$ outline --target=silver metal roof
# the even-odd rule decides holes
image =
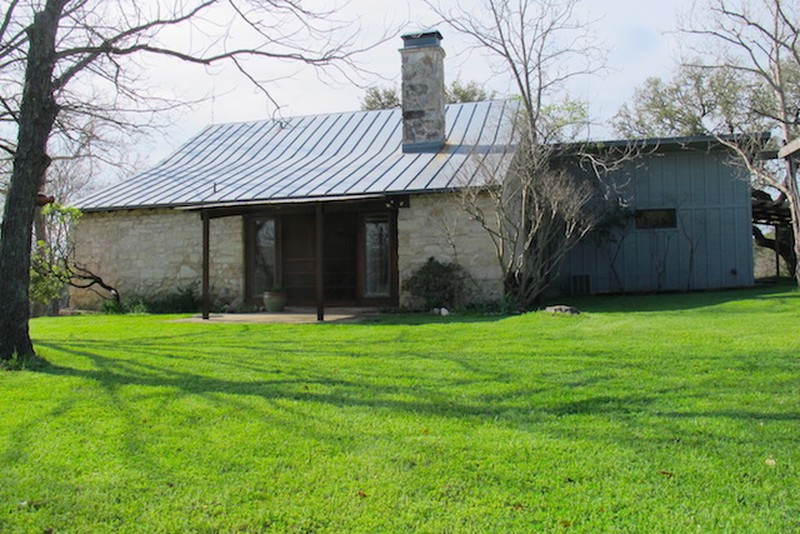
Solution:
[[[391,194],[438,191],[479,184],[482,176],[476,169],[488,167],[504,174],[515,149],[513,125],[518,106],[510,99],[449,105],[446,111],[447,136],[445,146],[437,153],[402,153],[402,113],[400,109],[318,115],[283,119],[209,126],[170,157],[152,169],[79,201],[78,207],[86,211],[164,207],[181,207],[246,204]]]

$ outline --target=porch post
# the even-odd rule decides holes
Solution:
[[[317,321],[324,321],[324,296],[323,263],[323,240],[324,222],[322,204],[317,202],[315,215],[316,229],[316,260],[315,273],[316,283]]]
[[[210,278],[209,274],[210,266],[210,219],[207,211],[201,212],[202,224],[202,313],[202,320],[209,320],[210,316],[210,293],[209,289],[210,283]]]

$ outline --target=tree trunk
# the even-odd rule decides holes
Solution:
[[[796,172],[796,166],[793,160],[794,155],[790,155],[786,160],[787,178],[785,183],[786,187],[786,194],[791,213],[792,229],[794,240],[794,251],[796,260],[800,260],[800,191],[798,187]],[[794,275],[797,285],[800,286],[800,269],[796,269]]]
[[[752,226],[752,235],[757,246],[770,249],[776,252],[784,262],[790,277],[794,278],[796,274],[797,261],[795,251],[793,227],[775,226],[775,238],[770,238],[764,235],[760,228]]]
[[[0,359],[8,360],[16,354],[29,356],[34,353],[29,334],[29,292],[32,231],[36,196],[42,185],[50,160],[47,154],[47,144],[58,110],[53,93],[53,75],[55,60],[55,42],[58,25],[66,0],[49,0],[43,10],[35,15],[32,25],[28,28],[29,48],[22,99],[18,120],[18,139],[12,174],[5,203],[4,217],[0,229]]]
[[[800,258],[800,195],[798,195],[797,187],[795,184],[793,198],[790,200],[790,204],[792,216],[792,230],[794,237],[794,252],[795,258]],[[800,268],[795,267],[794,277],[797,284],[800,288]]]

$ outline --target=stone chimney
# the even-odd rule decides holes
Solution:
[[[444,51],[440,44],[443,37],[438,31],[432,30],[419,33],[403,35],[404,47],[400,50],[402,59],[402,102],[403,124],[403,153],[438,152],[445,143],[445,112]]]

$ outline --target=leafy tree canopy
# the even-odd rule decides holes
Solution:
[[[361,102],[361,109],[365,111],[388,109],[398,108],[401,107],[401,101],[396,87],[380,87],[374,86],[367,89],[364,97]]]
[[[710,69],[695,62],[689,62],[679,67],[671,79],[649,78],[636,90],[630,103],[623,104],[613,120],[614,130],[623,137],[654,137],[746,133],[769,130],[772,126],[770,116],[776,104],[772,95],[757,78],[742,71],[730,68],[720,68]]]
[[[399,108],[402,104],[401,98],[398,90],[396,86],[388,87],[384,87],[372,86],[367,89],[364,97],[361,102],[361,109],[365,111],[374,110]],[[491,99],[495,97],[495,91],[487,91],[474,81],[463,83],[457,80],[445,89],[446,101],[449,103],[458,103],[477,102]]]

